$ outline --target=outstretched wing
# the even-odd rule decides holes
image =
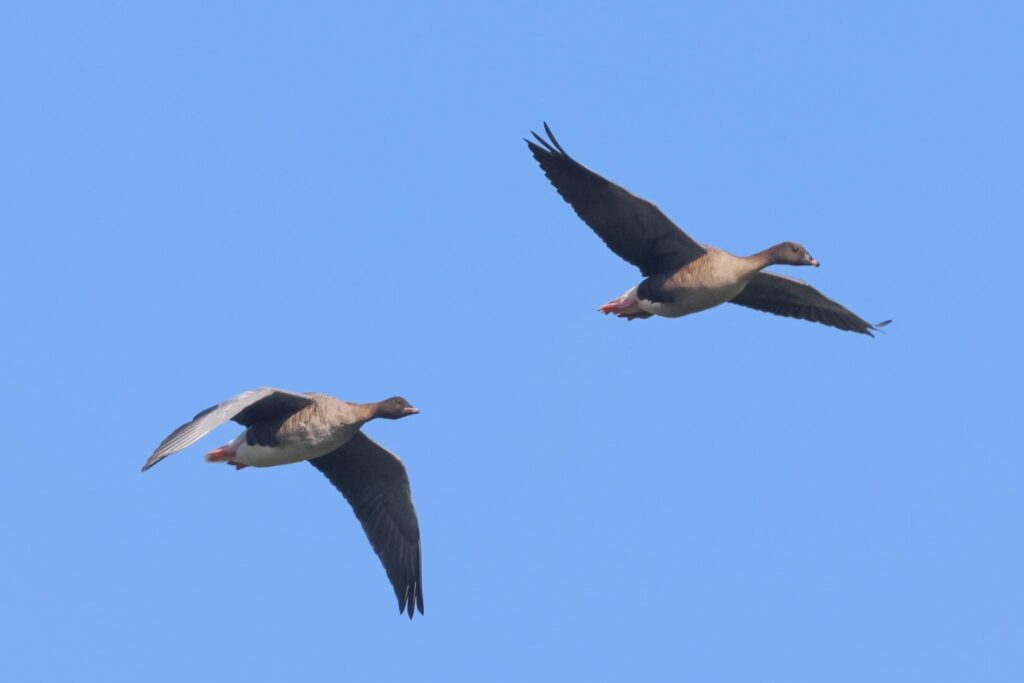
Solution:
[[[264,387],[244,392],[199,413],[189,422],[179,427],[163,440],[141,469],[145,471],[167,456],[180,451],[194,443],[218,426],[229,420],[233,420],[247,427],[259,421],[281,417],[286,417],[308,405],[313,400],[306,396],[269,387]]]
[[[533,134],[539,144],[526,139],[530,150],[557,191],[572,207],[580,218],[599,236],[612,251],[628,262],[640,268],[644,276],[675,270],[704,254],[705,250],[670,220],[652,203],[634,195],[577,162],[564,151],[545,122],[544,127],[549,139]]]
[[[406,470],[399,458],[380,446],[360,431],[338,449],[309,462],[326,476],[351,505],[374,550],[382,562],[399,602],[400,612],[407,612],[411,620],[416,607],[423,614],[422,564],[419,526]]]
[[[870,331],[880,329],[892,321],[886,321],[872,325],[841,305],[825,296],[808,284],[796,279],[767,272],[762,272],[755,275],[738,296],[730,300],[731,303],[782,316],[797,318],[827,325],[840,329],[874,336]]]

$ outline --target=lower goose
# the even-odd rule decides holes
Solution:
[[[397,419],[418,413],[404,398],[396,397],[373,403],[351,403],[318,393],[295,393],[273,388],[258,388],[240,394],[197,414],[193,420],[179,427],[160,444],[141,469],[147,470],[166,457],[188,447],[219,425],[231,419],[247,428],[238,437],[205,455],[208,461],[227,463],[238,468],[275,466],[307,460],[328,478],[349,502],[383,565],[396,594],[401,612],[413,617],[414,607],[423,613],[422,565],[419,526],[405,467],[400,459],[377,444],[361,431],[362,425],[376,418]]]

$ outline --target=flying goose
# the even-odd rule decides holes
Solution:
[[[566,153],[545,122],[546,139],[531,131],[536,141],[526,140],[530,150],[557,191],[583,221],[620,257],[639,268],[645,280],[598,310],[631,320],[654,316],[679,317],[714,307],[726,301],[777,315],[798,318],[868,335],[892,321],[872,325],[803,281],[761,270],[770,265],[820,266],[805,247],[795,242],[784,242],[747,257],[740,257],[709,245],[699,245],[651,203],[631,193],[580,164]]]
[[[399,458],[377,444],[361,431],[362,425],[376,418],[397,419],[418,413],[404,398],[395,397],[374,403],[350,403],[320,393],[297,393],[266,387],[244,392],[197,414],[191,421],[177,428],[160,444],[143,466],[144,472],[166,457],[190,446],[219,425],[231,419],[247,428],[230,442],[207,453],[206,461],[227,463],[239,469],[247,467],[269,467],[307,460],[328,478],[349,502],[383,565],[397,597],[401,614],[407,611],[411,620],[416,607],[423,614],[423,601],[420,532],[406,469]]]

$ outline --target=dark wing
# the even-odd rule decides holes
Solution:
[[[612,251],[628,262],[640,268],[644,276],[675,270],[705,253],[704,249],[681,230],[653,204],[636,196],[585,167],[569,156],[558,143],[546,122],[544,125],[549,141],[533,133],[539,144],[526,140],[531,152],[557,191],[573,208],[579,217],[599,236]]]
[[[312,402],[310,398],[302,395],[269,387],[264,387],[244,392],[199,413],[189,422],[179,427],[163,440],[144,465],[141,471],[145,471],[167,456],[178,452],[191,445],[218,426],[229,420],[233,420],[247,427],[262,420],[289,416]]]
[[[828,298],[803,281],[767,272],[762,272],[755,275],[739,295],[731,299],[731,303],[782,316],[797,318],[827,325],[840,329],[874,336],[870,331],[880,329],[892,321],[886,321],[872,325],[836,302]]]
[[[422,564],[419,527],[406,470],[400,459],[377,444],[360,431],[341,447],[309,462],[326,476],[350,503],[374,550],[382,562],[397,597],[401,613],[407,611],[411,620],[415,607],[423,614]]]

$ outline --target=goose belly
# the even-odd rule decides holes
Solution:
[[[711,308],[730,300],[740,293],[746,282],[731,282],[718,285],[695,287],[681,287],[673,292],[673,302],[657,302],[639,299],[638,303],[643,310],[654,315],[671,318],[684,316]]]
[[[269,467],[294,463],[322,456],[340,446],[343,442],[315,445],[297,443],[287,443],[276,446],[256,445],[247,444],[243,434],[240,438],[240,443],[236,443],[234,461],[255,467]]]

